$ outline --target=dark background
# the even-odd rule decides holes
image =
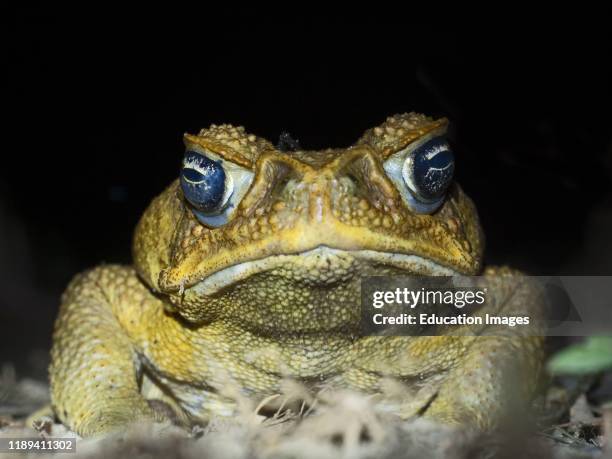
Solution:
[[[3,85],[1,108],[4,112],[0,174],[0,362],[13,361],[20,373],[43,377],[53,320],[63,288],[76,272],[103,262],[129,262],[132,230],[148,202],[176,177],[183,150],[181,135],[218,122],[245,125],[248,131],[275,141],[282,130],[291,132],[307,148],[350,145],[366,129],[382,122],[388,115],[412,110],[452,119],[451,139],[457,156],[456,178],[477,204],[488,239],[487,263],[507,263],[535,274],[612,274],[612,189],[611,40],[607,25],[572,17],[568,21],[516,19],[504,25],[490,19],[477,25],[414,20],[399,12],[352,14],[298,10],[281,15],[274,11],[246,10],[205,11],[152,9],[130,11],[62,10],[17,8],[2,15],[3,74],[9,78]]]

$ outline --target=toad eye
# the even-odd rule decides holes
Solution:
[[[402,176],[411,193],[413,194],[415,198],[424,203],[433,203],[443,198],[452,181],[454,169],[454,156],[447,143],[443,138],[434,138],[419,147],[406,157],[402,170]]]
[[[201,154],[191,151],[187,151],[184,156],[183,165],[180,177],[180,182],[183,193],[188,202],[197,210],[206,215],[213,215],[221,213],[226,206],[233,192],[233,182],[231,176],[227,174],[221,161],[215,161]]]
[[[444,137],[435,137],[415,147],[409,147],[391,156],[383,165],[387,174],[396,186],[406,204],[416,213],[433,213],[443,203],[448,189],[452,182],[454,169],[454,157]]]

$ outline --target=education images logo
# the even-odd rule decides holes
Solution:
[[[448,327],[455,327],[464,334],[479,334],[484,329],[496,327],[513,327],[530,325],[530,316],[522,314],[502,314],[495,306],[498,302],[490,300],[489,296],[496,297],[495,292],[490,292],[488,286],[481,283],[479,278],[461,277],[434,277],[414,276],[412,277],[371,277],[362,280],[362,330],[365,334],[380,335],[436,335],[448,333]]]

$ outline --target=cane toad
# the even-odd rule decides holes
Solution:
[[[415,412],[398,406],[399,415],[420,415],[450,423],[463,423],[483,429],[494,428],[515,396],[526,400],[533,394],[541,359],[541,339],[521,336],[364,336],[359,334],[360,277],[368,275],[422,274],[427,275],[482,275],[501,286],[513,270],[482,267],[483,236],[474,205],[453,180],[454,158],[445,137],[447,121],[412,113],[393,116],[367,132],[351,148],[287,152],[237,126],[215,125],[183,138],[186,146],[179,177],[148,206],[134,233],[133,266],[103,265],[76,276],[64,294],[54,333],[50,373],[53,410],[62,422],[84,436],[113,430],[140,419],[158,419],[167,415],[152,400],[163,397],[186,422],[204,422],[212,415],[233,416],[237,403],[223,389],[235,384],[241,395],[257,400],[278,392],[284,377],[310,384],[323,383],[376,394],[387,377],[400,379],[416,401],[425,393]],[[495,290],[504,293],[498,302],[507,310],[530,310],[538,301],[528,288]]]

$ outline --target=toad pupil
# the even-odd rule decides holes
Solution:
[[[406,162],[404,174],[407,184],[410,189],[416,197],[425,202],[433,202],[443,197],[453,178],[454,166],[454,157],[445,140],[440,138],[435,138],[419,147]]]
[[[195,152],[188,151],[185,155],[180,180],[181,187],[185,197],[193,207],[200,211],[207,213],[212,213],[219,212],[222,208],[226,201],[224,198],[225,192],[226,174],[220,161],[215,161]]]

